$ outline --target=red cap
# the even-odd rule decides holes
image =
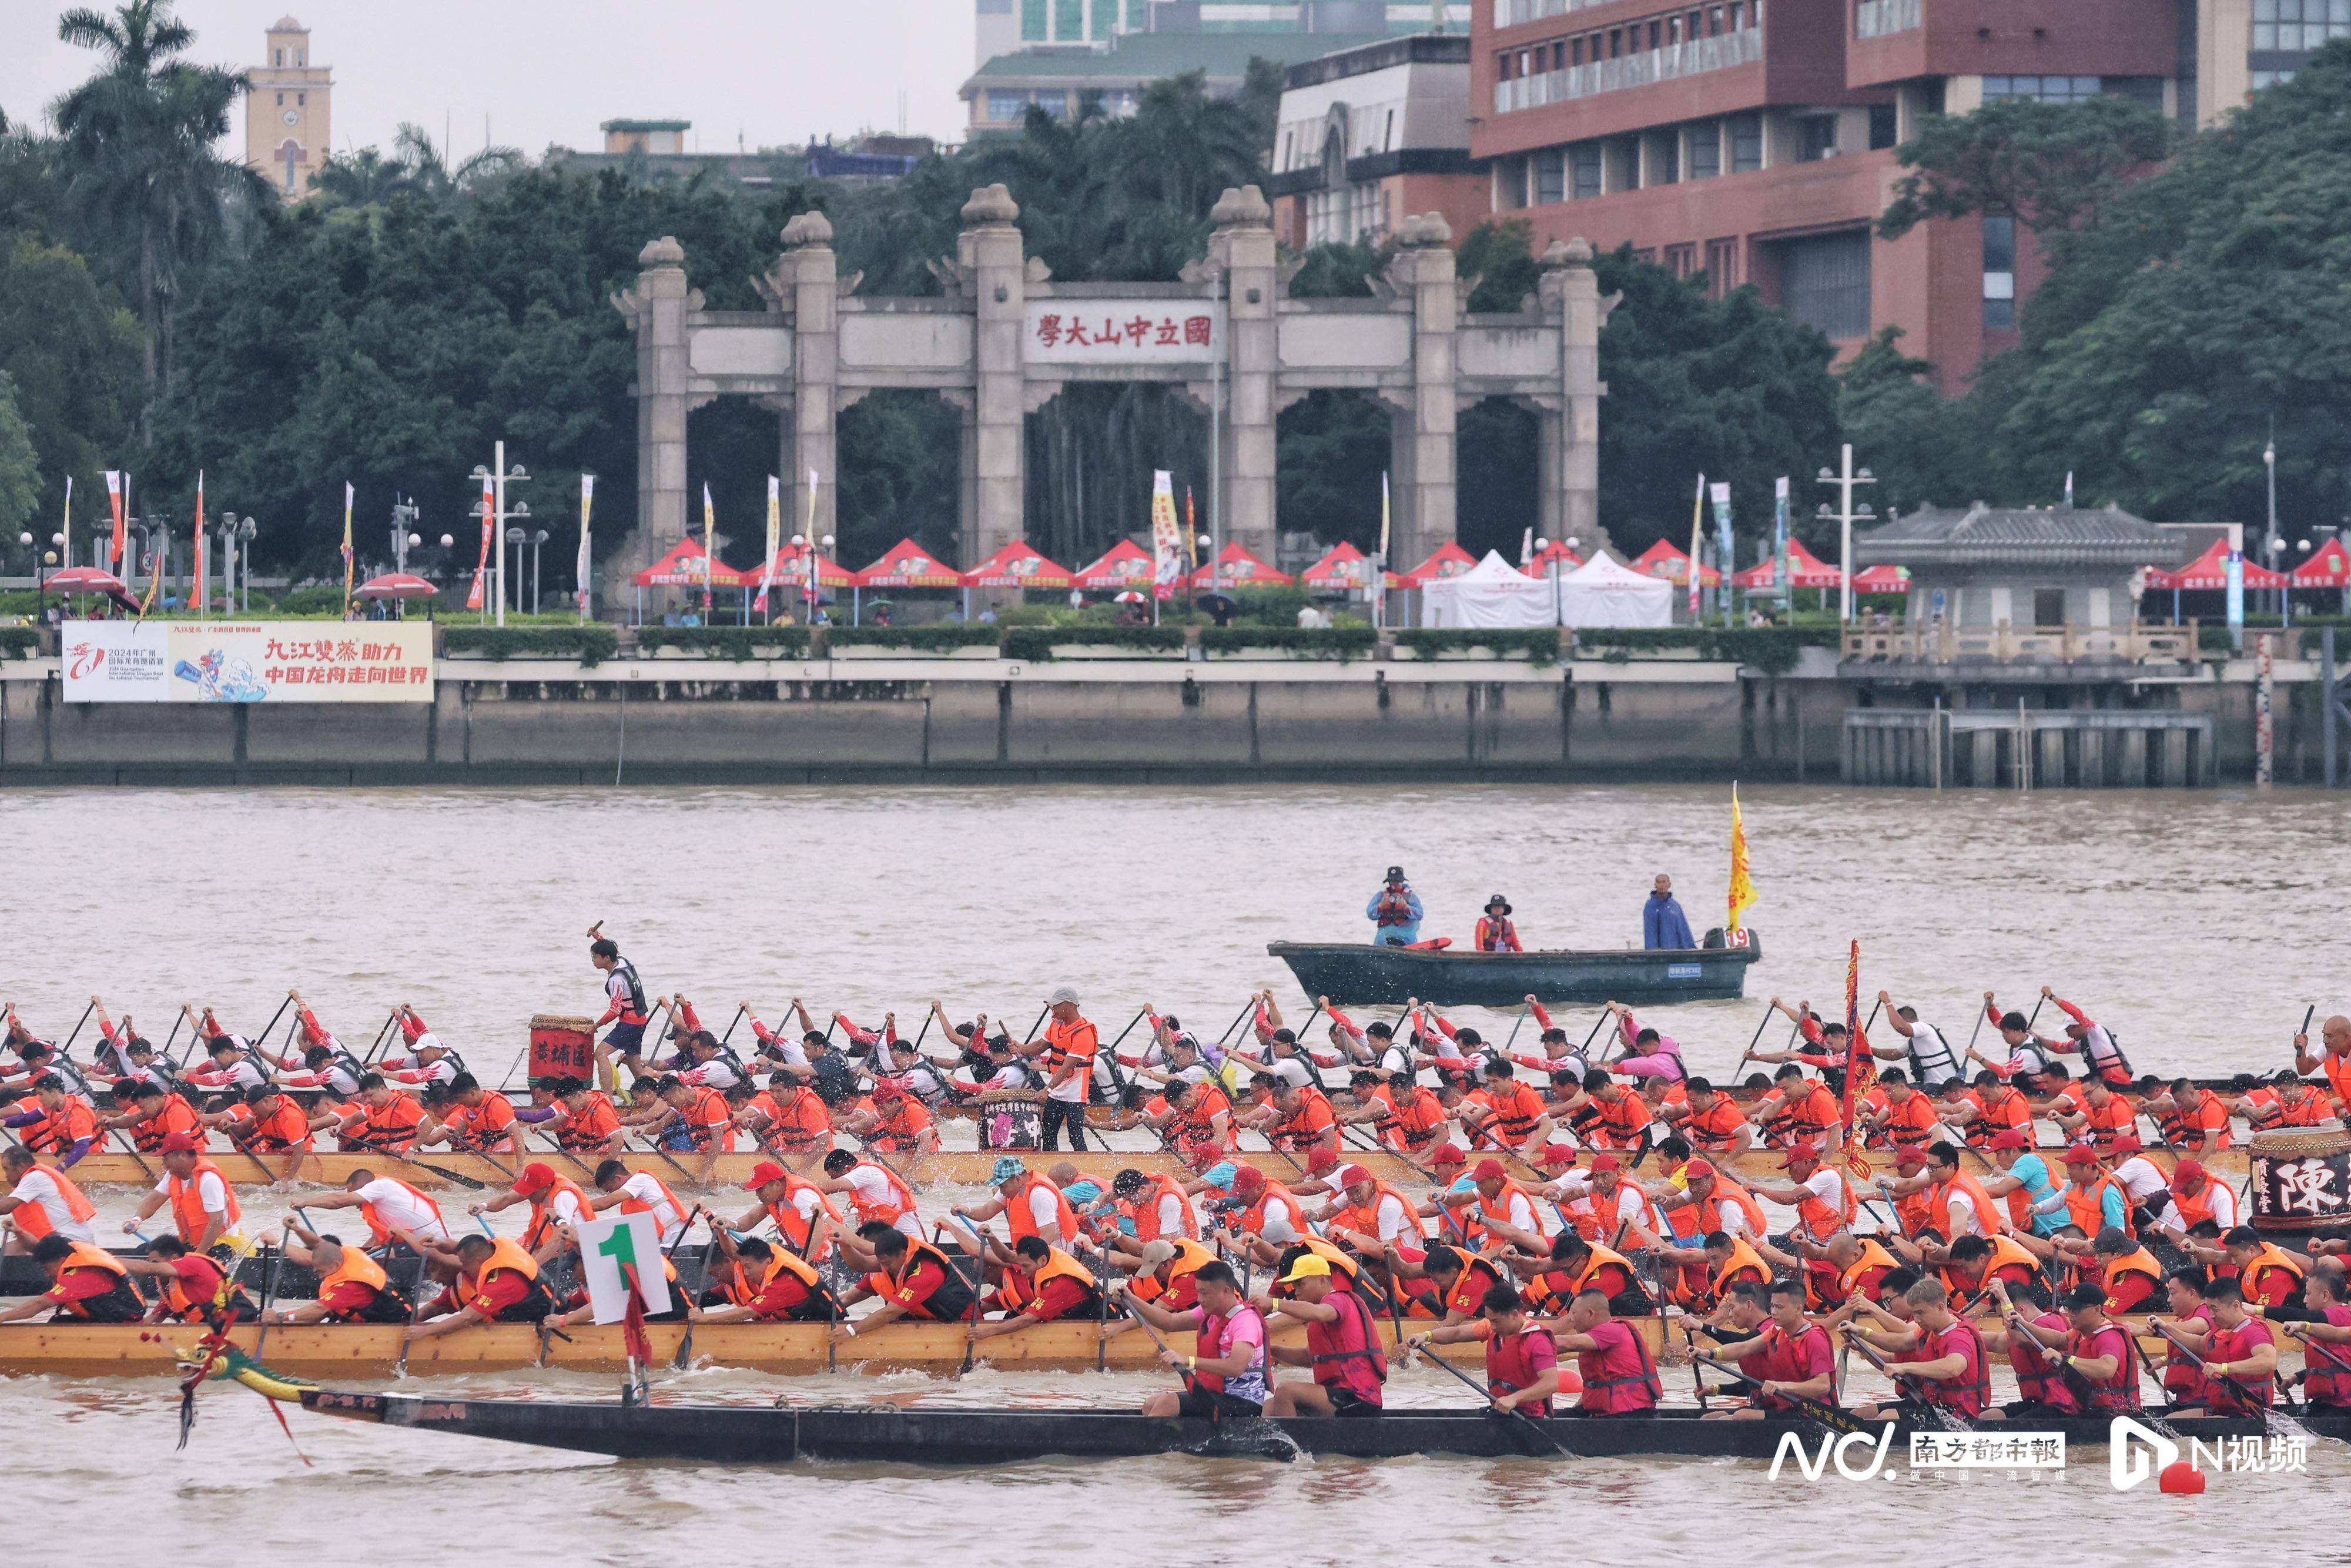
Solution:
[[[1342,1187],[1350,1187],[1374,1180],[1368,1169],[1358,1164],[1351,1164],[1339,1169],[1335,1178]]]
[[[185,1132],[174,1132],[167,1134],[162,1143],[160,1152],[167,1154],[177,1152],[199,1152],[200,1145],[194,1136]]]
[[[1224,1152],[1220,1145],[1207,1138],[1193,1137],[1184,1140],[1182,1151],[1186,1158],[1192,1160],[1208,1159],[1212,1160],[1222,1159]]]
[[[1714,1176],[1717,1173],[1713,1165],[1707,1161],[1699,1159],[1691,1159],[1683,1168],[1681,1173],[1686,1178],[1692,1179]]]
[[[556,1178],[550,1167],[543,1163],[534,1162],[525,1166],[517,1176],[513,1187],[515,1193],[528,1197],[549,1189]]]
[[[744,1190],[753,1191],[768,1183],[781,1181],[787,1179],[787,1172],[774,1161],[764,1161],[755,1165],[749,1175],[749,1178],[741,1185]]]
[[[2083,1143],[2076,1143],[2068,1146],[2064,1153],[2062,1162],[2069,1165],[2079,1164],[2085,1165],[2095,1164],[2097,1157],[2096,1152],[2092,1145]]]
[[[2008,1149],[2023,1149],[2029,1147],[2031,1140],[2023,1128],[2010,1127],[2002,1130],[1994,1135],[1990,1142],[1990,1147],[1996,1150]]]
[[[2203,1177],[2206,1173],[2200,1163],[2195,1160],[2183,1158],[2178,1162],[2173,1172],[2173,1185],[2176,1188],[2181,1181],[2193,1177]]]
[[[1475,1168],[1473,1175],[1477,1182],[1506,1180],[1506,1171],[1497,1159],[1488,1158],[1480,1161]]]
[[[1430,1161],[1432,1165],[1458,1165],[1467,1163],[1467,1155],[1457,1144],[1447,1142],[1437,1146],[1431,1153]]]
[[[1801,1141],[1790,1145],[1785,1152],[1781,1169],[1787,1169],[1801,1162],[1817,1163],[1821,1155],[1818,1146],[1809,1142]]]
[[[2111,1152],[2120,1155],[2139,1153],[2143,1148],[2143,1143],[2135,1133],[2126,1132],[2116,1134],[2110,1142]]]
[[[877,1081],[872,1091],[872,1098],[877,1101],[893,1101],[903,1098],[904,1092],[899,1084],[886,1081]]]
[[[1335,1151],[1327,1147],[1317,1147],[1309,1154],[1307,1164],[1308,1174],[1318,1176],[1336,1168],[1338,1162],[1338,1156]]]
[[[1237,1167],[1234,1178],[1234,1188],[1236,1192],[1253,1192],[1264,1187],[1266,1181],[1264,1174],[1254,1166],[1241,1165]]]
[[[1577,1153],[1573,1147],[1561,1144],[1549,1144],[1541,1151],[1537,1163],[1543,1166],[1573,1166],[1575,1162]]]
[[[1619,1172],[1623,1168],[1621,1163],[1614,1154],[1603,1153],[1595,1156],[1589,1169],[1594,1175],[1605,1172]]]
[[[1902,1145],[1894,1152],[1893,1163],[1896,1168],[1917,1169],[1926,1164],[1926,1155],[1923,1150],[1915,1145]]]

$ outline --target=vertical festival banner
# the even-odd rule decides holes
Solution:
[[[73,476],[68,474],[66,479],[61,531],[63,538],[63,563],[68,569],[73,566],[71,522],[71,507],[73,489]]]
[[[814,625],[820,600],[818,542],[816,532],[819,491],[820,483],[819,472],[811,466],[808,474],[806,524],[807,556],[803,564],[805,569],[803,624]]]
[[[769,475],[767,481],[767,506],[765,548],[762,569],[755,607],[763,615],[768,609],[770,590],[774,581],[776,558],[780,549],[780,476]]]
[[[580,538],[575,570],[575,589],[580,614],[583,622],[589,615],[590,605],[592,561],[590,523],[594,481],[593,474],[582,473],[580,476]]]
[[[1691,531],[1687,565],[1687,612],[1694,623],[1700,618],[1703,571],[1700,560],[1702,549],[1702,520],[1707,494],[1707,483],[1702,472],[1698,478],[1694,497]]]
[[[196,489],[193,528],[193,547],[192,557],[192,594],[199,621],[204,619],[208,610],[206,585],[206,557],[204,524],[204,472],[200,469]]]
[[[1375,630],[1384,624],[1386,583],[1385,580],[1390,543],[1392,509],[1389,472],[1384,469],[1381,483],[1381,508],[1377,554],[1371,565],[1368,586],[1373,608],[1372,619]]]
[[[345,502],[343,511],[343,532],[340,551],[345,570],[343,612],[347,619],[350,615],[352,602],[355,558],[352,536],[352,517],[355,490],[353,485],[347,481],[345,486]]]
[[[1758,900],[1750,871],[1748,844],[1743,828],[1743,819],[1734,781],[1731,790],[1730,870],[1729,887],[1727,932],[1734,936],[1740,932],[1743,913]]]
[[[1859,944],[1857,938],[1851,941],[1845,988],[1845,1015],[1846,1035],[1845,1070],[1841,1088],[1840,1116],[1845,1142],[1852,1147],[1853,1105],[1856,1074],[1854,1065],[1862,1060],[1862,1048],[1859,1040],[1858,987]]]
[[[1155,471],[1151,511],[1155,567],[1155,599],[1163,601],[1173,598],[1176,584],[1184,574],[1184,542],[1175,504],[1171,472],[1158,469]]]
[[[108,490],[112,528],[110,551],[110,566],[120,574],[127,542],[127,523],[125,488],[128,475],[120,471],[106,471],[105,477]]]
[[[2232,537],[2226,558],[2225,597],[2226,622],[2232,643],[2241,645],[2244,616],[2244,556],[2240,537]]]
[[[706,479],[703,488],[703,557],[700,570],[703,577],[702,604],[705,624],[708,622],[713,606],[713,590],[712,583],[715,563],[715,513],[710,487]]]
[[[485,580],[496,521],[493,480],[486,476],[484,479],[481,500],[482,531],[479,555],[476,569],[465,605],[468,611],[482,611],[485,603]]]
[[[1717,558],[1719,571],[1718,604],[1728,625],[1730,617],[1733,569],[1736,565],[1730,488],[1729,483],[1717,483],[1709,486],[1709,497],[1717,526]]]
[[[1783,601],[1792,605],[1789,552],[1790,479],[1783,475],[1775,481],[1774,520],[1772,547],[1774,568],[1772,580],[1774,588]]]

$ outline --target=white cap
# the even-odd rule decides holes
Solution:
[[[1077,1005],[1081,999],[1077,991],[1074,988],[1066,985],[1054,989],[1049,996],[1046,1002],[1049,1006],[1065,1004]]]

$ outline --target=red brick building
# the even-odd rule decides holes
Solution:
[[[1969,111],[1989,99],[2015,95],[2063,102],[2102,92],[2133,95],[2184,119],[2195,117],[2196,0],[2070,0],[2059,6],[2005,0],[1714,0],[1679,6],[1642,0],[1482,0],[1473,11],[1470,153],[1490,174],[1494,212],[1531,221],[1539,251],[1552,239],[1582,235],[1604,251],[1625,244],[1686,276],[1702,271],[1717,294],[1746,283],[1829,335],[1844,356],[1887,323],[1904,328],[1903,350],[1933,361],[1946,391],[1960,389],[1983,356],[2014,343],[2016,305],[2038,278],[2037,248],[2006,219],[1932,222],[1891,243],[1871,232],[1900,174],[1892,151],[1928,113]]]

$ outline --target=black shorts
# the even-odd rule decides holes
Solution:
[[[636,1055],[641,1048],[646,1025],[643,1022],[633,1023],[622,1022],[614,1024],[605,1038],[604,1045],[620,1055]]]
[[[1351,1389],[1335,1385],[1325,1386],[1324,1393],[1332,1404],[1333,1416],[1345,1417],[1363,1416],[1377,1417],[1384,1414],[1383,1405],[1364,1397]]]
[[[1220,1391],[1213,1392],[1195,1386],[1186,1390],[1179,1396],[1178,1414],[1186,1417],[1212,1419],[1240,1418],[1256,1418],[1261,1415],[1262,1406],[1259,1403],[1238,1398]]]

